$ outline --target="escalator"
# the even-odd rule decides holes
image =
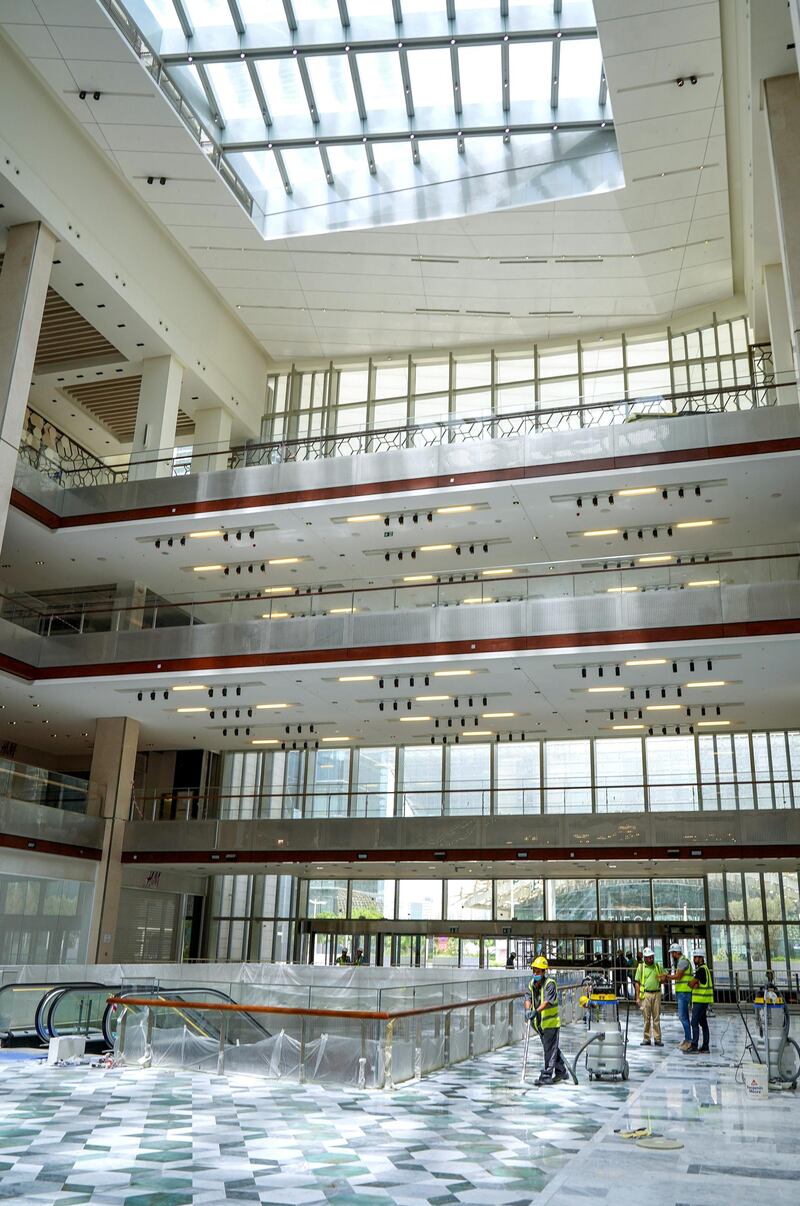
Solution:
[[[244,1012],[211,1011],[192,1007],[192,1001],[225,1004],[237,1004],[231,996],[223,991],[204,987],[176,989],[156,989],[145,993],[128,989],[111,995],[135,997],[148,996],[152,999],[164,1002],[165,1008],[150,1007],[154,1026],[161,1030],[185,1031],[197,1038],[219,1043],[222,1027],[226,1026],[224,1042],[236,1046],[257,1042],[271,1037],[271,1033],[251,1014]],[[103,1036],[109,1046],[113,1046],[122,1007],[108,1004],[101,1021]],[[178,1007],[168,1003],[181,1003]]]

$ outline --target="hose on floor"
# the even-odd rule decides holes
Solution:
[[[599,1031],[592,1035],[578,1050],[573,1060],[572,1064],[568,1066],[574,1083],[578,1085],[577,1071],[577,1064],[579,1059],[582,1054],[592,1043],[605,1040],[606,1036],[606,1031]]]

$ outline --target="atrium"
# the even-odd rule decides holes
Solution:
[[[67,1206],[364,1203],[505,1205],[588,1199],[685,1203],[797,1202],[800,1045],[800,0],[0,0],[0,1095],[0,1199]],[[549,1033],[559,1034],[568,1073],[545,1061]],[[535,1012],[553,991],[560,1029]]]

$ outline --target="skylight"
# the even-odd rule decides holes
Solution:
[[[233,173],[249,196],[251,214],[265,238],[467,215],[620,187],[622,180],[593,7],[589,0],[247,0],[126,0],[125,7],[166,74],[205,129],[204,143],[230,182]]]

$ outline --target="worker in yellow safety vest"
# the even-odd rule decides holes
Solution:
[[[636,972],[635,983],[636,1003],[642,1011],[643,1019],[643,1037],[641,1045],[650,1045],[650,1032],[652,1027],[654,1046],[663,1046],[660,1023],[661,995],[661,985],[666,976],[663,968],[655,959],[655,951],[647,946],[643,952],[643,960]]]
[[[531,966],[532,976],[528,986],[528,995],[525,1000],[526,1017],[537,1032],[542,1042],[544,1053],[544,1065],[537,1081],[537,1085],[554,1084],[569,1079],[569,1072],[560,1050],[560,1019],[557,984],[555,978],[547,974],[549,970],[548,960],[540,955],[533,960]]]
[[[696,949],[693,954],[694,972],[690,982],[692,994],[691,1031],[691,1045],[686,1049],[685,1054],[705,1053],[709,1052],[709,1030],[707,1018],[708,1010],[714,999],[712,974],[705,961],[705,952],[701,949]],[[702,1030],[702,1046],[698,1045]]]

